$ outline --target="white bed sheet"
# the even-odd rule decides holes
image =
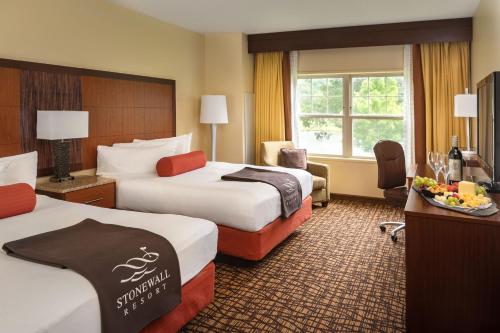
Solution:
[[[217,162],[208,162],[205,167],[173,177],[159,177],[155,174],[130,175],[122,174],[113,174],[109,175],[117,180],[117,207],[136,211],[160,213],[169,213],[201,218],[223,225],[246,231],[254,232],[261,229],[281,215],[281,202],[279,192],[273,186],[258,182],[245,182],[225,181],[221,180],[221,176],[238,171],[249,165]],[[308,172],[303,170],[278,167],[257,167],[266,169],[287,172],[297,177],[301,185],[303,199],[310,195],[312,188],[312,175]]]
[[[99,303],[95,290],[87,280],[75,272],[13,258],[0,251],[0,333],[29,333],[40,332],[63,333],[97,333],[101,332]],[[215,224],[209,221],[174,215],[163,215],[114,210],[65,202],[38,195],[36,209],[31,213],[0,220],[0,245],[10,241],[76,224],[86,218],[92,218],[101,222],[145,229],[158,234],[168,239],[176,250],[179,259],[182,285],[188,281],[201,271],[216,256],[217,230]]]

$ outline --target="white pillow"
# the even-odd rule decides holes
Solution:
[[[160,143],[176,143],[176,154],[184,154],[190,152],[191,148],[192,133],[188,134],[182,135],[174,137],[168,138],[156,139],[150,140],[146,140],[134,139],[132,144],[151,145],[157,145]]]
[[[33,152],[0,158],[0,185],[6,185],[18,183],[27,183],[35,189],[37,174],[37,162],[38,156],[36,151]]]
[[[175,148],[162,145],[163,146],[151,147],[119,147],[97,146],[97,167],[96,174],[99,175],[124,174],[137,174],[156,173],[156,162],[163,157],[171,156],[175,155]]]

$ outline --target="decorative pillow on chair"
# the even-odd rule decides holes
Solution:
[[[158,176],[163,177],[169,177],[177,175],[201,168],[206,165],[206,158],[204,152],[200,151],[195,151],[185,154],[177,155],[163,158],[158,161],[156,165],[157,172]]]
[[[23,214],[28,213],[34,210],[36,203],[36,197],[35,192],[30,184],[24,183],[18,183],[10,185],[0,186],[0,219]]]
[[[306,149],[299,149],[281,148],[279,158],[279,165],[284,167],[291,168],[302,169],[307,170],[307,153]]]

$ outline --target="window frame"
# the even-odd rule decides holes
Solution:
[[[374,160],[375,156],[363,156],[353,155],[352,136],[352,130],[353,120],[358,119],[381,120],[391,119],[392,120],[404,120],[404,111],[401,116],[391,115],[371,115],[367,114],[361,115],[352,113],[352,78],[359,77],[377,77],[400,76],[404,76],[403,71],[385,71],[381,72],[340,73],[323,73],[319,74],[313,73],[299,73],[296,79],[302,79],[343,78],[343,106],[341,114],[321,114],[317,113],[305,114],[296,113],[297,120],[304,118],[325,118],[342,119],[342,154],[332,154],[312,153],[313,156],[348,158],[357,159]]]

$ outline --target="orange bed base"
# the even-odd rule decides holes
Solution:
[[[196,316],[198,312],[212,302],[214,298],[215,274],[215,266],[212,261],[200,272],[192,279],[182,287],[182,302],[170,312],[154,321],[142,330],[141,333],[172,333],[177,332],[188,322]]]
[[[312,198],[309,196],[304,200],[301,208],[288,218],[286,219],[280,217],[275,220],[257,232],[250,232],[220,225],[218,225],[218,252],[229,255],[249,260],[257,261],[263,258],[275,247],[284,240],[300,226],[312,216]]]

